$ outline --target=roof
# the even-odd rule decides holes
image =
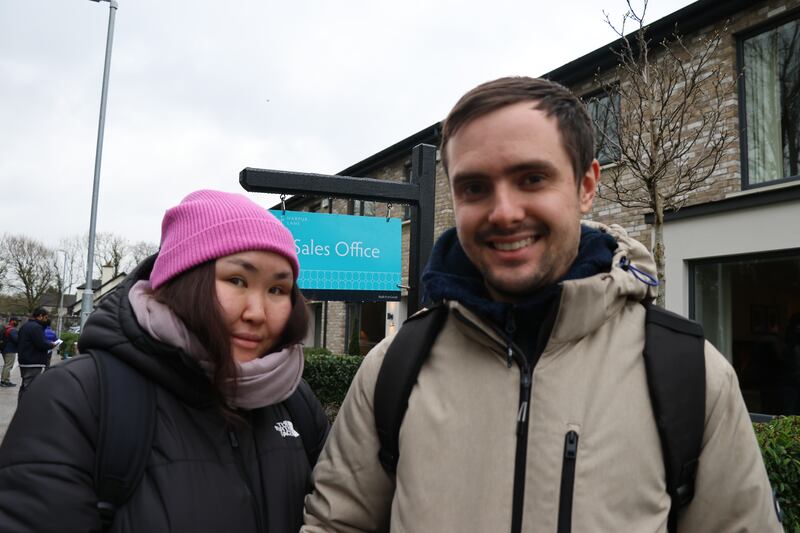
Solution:
[[[93,280],[93,293],[99,293],[103,287],[105,287],[113,283],[118,280],[125,278],[128,274],[122,272],[113,277],[104,284],[99,284],[99,280]],[[77,298],[77,294],[75,297],[71,304],[65,304],[66,307],[71,308],[82,302]],[[80,285],[77,289],[81,290],[85,288],[85,284]],[[97,298],[101,298],[105,295],[100,295],[95,297],[95,303],[98,301]],[[82,293],[81,298],[82,300]]]
[[[92,290],[94,291],[98,290],[101,286],[101,279],[93,279],[92,282]],[[76,288],[77,290],[81,290],[85,289],[86,285],[85,282],[82,284],[77,286]]]
[[[42,296],[40,302],[40,306],[45,307],[57,307],[60,299],[61,299],[61,293],[47,293]],[[76,294],[63,294],[63,307],[69,307],[75,303],[76,298]]]
[[[704,27],[729,17],[749,7],[760,4],[764,0],[699,0],[646,26],[649,38],[655,42],[659,42],[673,34],[676,29],[684,36]],[[568,86],[589,79],[597,72],[612,68],[617,62],[617,57],[613,51],[621,46],[624,39],[620,38],[541,76]],[[635,30],[627,35],[632,36]]]

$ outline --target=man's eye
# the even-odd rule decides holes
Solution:
[[[526,186],[535,185],[541,182],[544,178],[540,175],[527,175],[522,178],[522,184]]]
[[[485,184],[477,183],[468,183],[463,186],[461,191],[464,196],[470,197],[479,196],[483,194],[486,190]]]

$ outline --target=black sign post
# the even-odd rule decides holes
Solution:
[[[409,259],[409,281],[407,311],[409,317],[423,306],[420,279],[424,267],[428,260],[433,244],[436,149],[433,145],[421,144],[413,147],[411,180],[408,184],[361,177],[315,174],[251,168],[246,168],[240,172],[240,185],[246,190],[252,192],[307,195],[381,202],[407,204],[412,205]]]

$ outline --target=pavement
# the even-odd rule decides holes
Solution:
[[[12,370],[10,380],[18,385],[15,387],[0,387],[0,441],[4,437],[10,422],[16,410],[18,397],[19,387],[21,383],[21,379],[17,364],[16,361]],[[59,364],[61,361],[60,356],[56,356],[51,359],[51,365]]]
[[[0,439],[4,436],[11,419],[16,410],[17,402],[17,398],[19,387],[19,372],[16,363],[11,376],[11,382],[17,383],[18,387],[0,387]]]

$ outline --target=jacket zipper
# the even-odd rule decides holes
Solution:
[[[524,499],[527,454],[529,410],[532,384],[532,376],[533,368],[519,349],[514,346],[511,336],[516,326],[511,319],[506,328],[507,338],[506,346],[496,342],[499,347],[505,351],[509,369],[513,360],[516,360],[520,373],[520,389],[517,416],[516,445],[515,458],[511,533],[521,533]],[[482,332],[484,331],[455,309],[453,314],[470,327]]]
[[[526,360],[520,367],[521,378],[519,408],[517,418],[517,432],[514,481],[512,516],[512,524],[511,529],[512,533],[520,533],[522,529],[522,523],[525,487],[527,455],[529,408],[532,384],[532,369]]]
[[[579,437],[576,431],[570,430],[565,436],[564,451],[560,492],[560,501],[559,505],[557,533],[569,533],[571,530],[571,522],[573,502],[574,484]]]
[[[239,471],[251,500],[256,520],[257,531],[262,531],[266,532],[261,513],[250,479],[247,474],[242,453],[236,431],[232,428],[228,428],[228,434],[229,440],[234,453],[235,462]]]
[[[520,381],[519,404],[517,415],[516,447],[511,529],[512,533],[518,533],[522,531],[522,523],[526,473],[528,433],[528,415],[530,401],[532,381],[532,366],[523,354],[518,359],[518,365],[520,372]],[[512,367],[512,360],[515,353],[513,339],[516,328],[513,307],[509,311],[505,326],[507,349],[507,358],[508,368]]]

